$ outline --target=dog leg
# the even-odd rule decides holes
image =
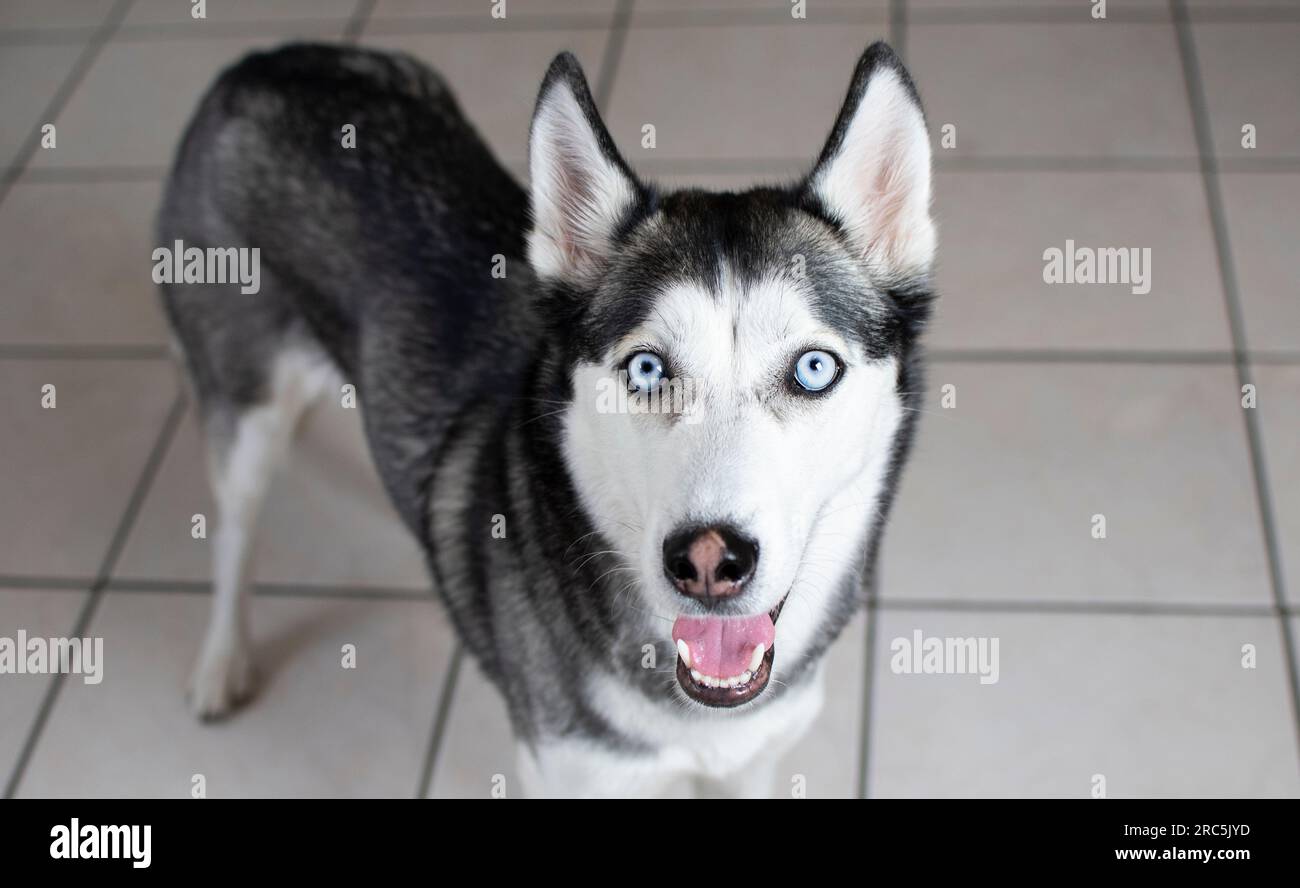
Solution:
[[[214,594],[208,631],[190,685],[190,706],[202,720],[219,718],[247,700],[255,690],[256,676],[251,650],[249,620],[251,568],[256,522],[275,471],[288,451],[299,417],[321,389],[296,362],[281,360],[274,377],[270,402],[234,413],[233,422],[217,411],[209,416],[209,430],[221,443],[211,447],[210,478],[217,507],[217,525],[213,546],[213,580]],[[230,430],[228,435],[219,434],[223,426]]]

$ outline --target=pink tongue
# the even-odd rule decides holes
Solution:
[[[775,632],[774,625],[768,613],[742,618],[698,617],[678,616],[672,631],[674,642],[685,640],[691,653],[691,668],[704,674],[719,677],[731,677],[747,671],[755,646],[761,644],[767,649],[771,649]]]

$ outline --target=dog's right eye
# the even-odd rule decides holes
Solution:
[[[629,391],[645,393],[652,391],[660,385],[664,378],[664,363],[659,356],[651,352],[645,351],[637,353],[630,358],[627,365]]]
[[[794,372],[795,381],[805,390],[812,393],[824,391],[837,380],[839,373],[839,364],[830,353],[820,350],[811,350],[802,354],[795,363]]]

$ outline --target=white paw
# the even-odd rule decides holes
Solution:
[[[254,693],[256,686],[256,672],[247,644],[232,644],[205,648],[191,679],[189,695],[189,706],[201,720],[213,720],[223,717],[248,700]]]

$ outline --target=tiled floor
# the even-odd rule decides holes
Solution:
[[[880,594],[832,649],[828,706],[782,770],[814,796],[1090,796],[1102,775],[1109,796],[1300,796],[1295,645],[1300,619],[1300,265],[1300,2],[1112,0],[1107,21],[1093,21],[1083,0],[810,0],[805,21],[782,0],[511,0],[505,21],[490,18],[488,0],[210,0],[207,21],[191,20],[186,0],[18,0],[0,5],[0,270],[0,635],[94,635],[111,651],[102,684],[0,674],[0,778],[10,796],[186,796],[202,774],[209,795],[518,795],[505,706],[457,646],[445,616],[426,590],[420,553],[396,522],[368,463],[355,413],[323,407],[309,419],[294,467],[279,479],[263,520],[254,629],[266,687],[248,711],[215,727],[194,723],[182,698],[207,613],[207,543],[190,537],[191,517],[211,511],[196,427],[166,352],[166,335],[142,261],[161,179],[183,122],[211,76],[246,50],[294,38],[351,39],[420,55],[443,71],[499,156],[520,171],[532,98],[549,57],[567,47],[582,59],[616,138],[636,168],[671,183],[732,187],[801,171],[821,144],[857,53],[875,37],[890,37],[913,67],[935,140],[951,124],[956,145],[936,149],[941,294],[922,431],[884,548]],[[1041,281],[1041,251],[1067,241],[1151,248],[1152,289],[1049,287]],[[895,673],[890,642],[922,634],[999,638],[1001,681]],[[343,646],[356,645],[357,669],[335,668]],[[41,124],[57,125],[57,147],[39,148]],[[656,148],[639,147],[643,124],[656,125]],[[1255,385],[1258,407],[1242,409],[1242,385]],[[41,409],[45,385],[55,386],[57,409]],[[1257,147],[1241,147],[1244,125],[1255,127]]]

